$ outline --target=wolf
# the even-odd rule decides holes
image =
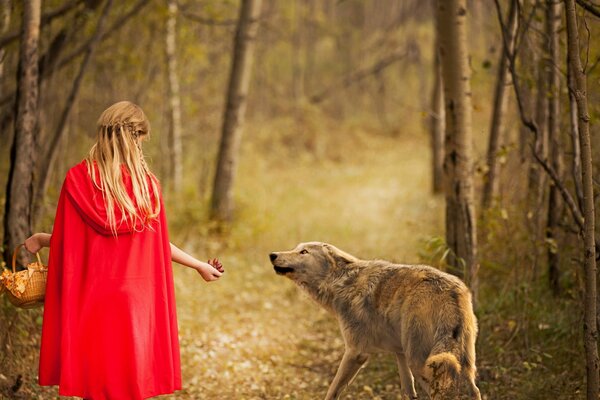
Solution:
[[[290,279],[307,292],[317,302],[336,316],[345,342],[345,353],[326,395],[325,400],[337,399],[373,352],[390,352],[395,354],[400,377],[403,398],[416,399],[415,378],[432,399],[444,399],[458,394],[460,387],[467,386],[471,399],[481,400],[480,391],[476,385],[475,344],[478,329],[470,292],[464,283],[456,277],[425,265],[402,265],[380,260],[361,260],[327,243],[311,242],[300,244],[291,251],[272,252],[269,256],[276,273]]]

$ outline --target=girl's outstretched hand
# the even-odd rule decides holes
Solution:
[[[218,261],[219,260],[211,260],[216,262],[220,266],[221,270],[218,269],[214,266],[208,263],[200,262],[195,268],[205,281],[210,282],[218,280],[221,276],[223,274],[222,267]]]
[[[213,258],[215,259],[208,260],[208,264],[209,264],[222,273],[224,272],[224,269],[220,261],[216,258]]]

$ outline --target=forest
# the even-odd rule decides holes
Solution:
[[[170,241],[201,260],[218,257],[226,271],[220,281],[208,284],[194,271],[173,263],[184,389],[163,398],[186,399],[324,399],[345,349],[336,319],[288,280],[276,275],[268,258],[271,252],[293,249],[299,242],[328,242],[363,260],[381,259],[403,264],[426,264],[460,277],[470,288],[479,329],[476,345],[477,384],[483,399],[599,399],[598,330],[600,326],[597,267],[600,148],[600,3],[596,0],[99,0],[0,0],[0,270],[12,268],[13,250],[35,232],[51,232],[66,171],[84,159],[95,140],[97,118],[109,105],[125,99],[140,105],[151,122],[151,133],[143,148],[147,164],[162,184]],[[37,384],[43,308],[20,309],[0,293],[0,399],[59,399],[57,388]],[[340,399],[403,399],[395,358],[385,352],[370,358]],[[25,266],[34,256],[22,250],[16,257]],[[48,260],[49,249],[40,251],[42,260]],[[419,399],[429,397],[417,387]]]

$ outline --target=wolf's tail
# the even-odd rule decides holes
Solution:
[[[432,397],[437,393],[441,394],[446,393],[449,389],[453,387],[455,382],[457,382],[462,368],[457,356],[452,351],[444,351],[439,353],[431,354],[427,359],[424,367],[423,376],[429,384]]]
[[[458,297],[458,307],[461,311],[451,313],[456,317],[444,319],[446,323],[438,327],[432,348],[424,366],[423,376],[430,384],[432,399],[436,393],[446,394],[449,389],[456,388],[460,376],[467,378],[471,385],[477,393],[475,382],[476,369],[475,364],[475,341],[477,333],[477,325],[476,318],[473,313],[469,292],[467,295]],[[481,398],[474,393],[473,398]]]

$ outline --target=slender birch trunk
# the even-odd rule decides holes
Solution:
[[[256,35],[258,30],[261,0],[242,0],[234,42],[234,49],[228,87],[226,108],[224,114],[220,145],[211,204],[211,212],[212,218],[218,221],[228,221],[232,220],[233,198],[233,187],[238,161],[244,120],[251,74]]]
[[[575,86],[574,72],[571,63],[568,62],[572,49],[567,46],[567,77],[569,101],[569,113],[570,131],[572,151],[572,175],[577,199],[577,203],[580,209],[583,210],[583,196],[582,179],[581,158],[581,154],[579,134],[577,101],[574,94]]]
[[[548,57],[546,62],[548,107],[548,141],[551,165],[560,178],[562,174],[562,168],[560,136],[560,77],[559,73],[560,61],[560,53],[558,32],[560,28],[560,3],[556,0],[547,0],[546,13],[546,30]],[[549,282],[550,287],[554,295],[558,296],[560,292],[560,283],[559,256],[558,247],[554,245],[558,232],[558,224],[561,212],[561,196],[556,185],[551,184],[549,193],[546,232],[546,241],[549,245],[547,250]]]
[[[435,54],[434,59],[434,81],[431,100],[430,127],[432,154],[432,179],[433,193],[442,193],[444,189],[443,183],[444,170],[443,172],[444,154],[445,111],[444,106],[444,92],[442,74],[438,46],[439,48],[437,37],[434,49]]]
[[[181,121],[181,107],[179,81],[177,73],[176,34],[176,23],[178,11],[177,0],[168,0],[168,16],[166,24],[165,47],[167,63],[168,77],[168,109],[169,121],[168,144],[168,172],[169,180],[174,191],[178,192],[181,188],[182,172],[182,151],[181,136],[182,132]]]
[[[30,0],[23,3],[23,17],[17,83],[17,91],[15,129],[15,133],[10,155],[10,167],[6,193],[6,201],[4,219],[4,238],[3,242],[5,259],[8,260],[13,249],[30,235],[32,230],[32,205],[35,164],[37,145],[35,136],[38,116],[38,53],[41,15],[41,0]]]
[[[501,138],[504,128],[504,122],[507,106],[507,90],[509,83],[509,72],[507,54],[512,54],[514,51],[515,39],[518,22],[518,9],[516,3],[517,0],[511,0],[510,5],[507,24],[507,33],[501,54],[497,74],[494,99],[494,104],[491,122],[487,154],[487,172],[484,184],[482,200],[482,208],[488,208],[498,195],[498,191],[499,183],[498,179],[500,166],[498,162],[498,154],[501,143]]]
[[[586,78],[581,64],[576,12],[574,0],[564,0],[566,11],[567,35],[567,44],[569,48],[569,61],[571,65],[575,83],[574,93],[577,101],[579,122],[579,130],[581,149],[582,178],[584,201],[584,229],[583,233],[584,241],[585,289],[584,312],[584,321],[583,325],[587,380],[587,400],[597,400],[599,395],[599,381],[598,334],[596,320],[597,293],[596,280],[596,254],[594,233],[595,229],[595,217],[592,173],[592,156],[589,126],[590,117],[588,112],[587,97],[587,85]]]
[[[478,270],[477,251],[477,241],[473,184],[471,116],[472,112],[469,61],[466,26],[467,22],[467,13],[466,0],[437,0],[437,24],[444,89],[446,119],[445,156],[444,161],[446,204],[446,232],[447,244],[452,251],[449,261],[456,274],[464,278],[473,292],[473,298],[476,299],[478,286],[477,275]]]

